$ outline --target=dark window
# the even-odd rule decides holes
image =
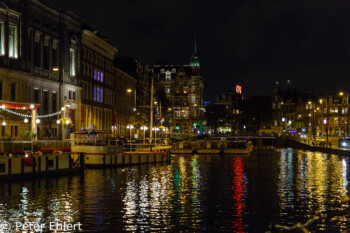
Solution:
[[[40,127],[37,127],[37,139],[40,135]]]
[[[48,168],[53,168],[54,166],[54,160],[50,159],[48,161],[47,167],[48,165]]]
[[[50,67],[50,63],[49,50],[49,46],[44,46],[44,55],[43,53],[44,57],[43,62],[44,69],[49,69]]]
[[[35,103],[39,103],[40,102],[39,89],[34,89],[34,101]]]
[[[2,136],[4,137],[6,134],[6,130],[5,126],[2,126],[1,135]]]
[[[16,84],[15,83],[11,83],[11,101],[16,101]]]
[[[72,96],[74,101],[76,99],[75,95],[75,91],[74,90],[72,94],[74,94]]]
[[[48,110],[49,108],[48,103],[49,105],[48,95],[48,91],[44,91],[43,96],[43,108],[44,114],[48,114]]]
[[[0,100],[2,100],[2,82],[0,82]]]
[[[52,111],[53,113],[57,112],[57,93],[52,93]]]
[[[18,135],[18,126],[11,126],[11,136],[13,137],[17,137]]]
[[[57,49],[52,49],[52,66],[54,67],[58,67],[57,54]]]
[[[34,42],[34,65],[38,67],[41,67],[41,54],[40,43],[38,42]]]
[[[0,163],[0,173],[2,173],[6,172],[6,168],[5,163]]]

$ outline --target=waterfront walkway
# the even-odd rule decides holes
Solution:
[[[338,147],[338,143],[339,137],[330,137],[328,140],[328,144],[325,139],[319,138],[314,139],[310,140],[306,139],[302,139],[298,137],[294,137],[290,136],[288,138],[288,146],[290,146],[296,148],[314,151],[319,151],[325,153],[331,154],[346,155],[350,155],[350,150],[341,148]]]

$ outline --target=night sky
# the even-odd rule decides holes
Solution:
[[[257,94],[271,95],[275,81],[279,81],[283,88],[289,78],[294,87],[303,90],[310,90],[324,94],[341,90],[350,91],[350,0],[309,0],[264,1],[258,0],[245,1],[229,0],[113,0],[52,0],[54,4],[64,9],[68,9],[84,19],[86,23],[106,37],[119,49],[118,56],[133,56],[140,59],[144,63],[154,64],[160,59],[170,60],[174,64],[188,64],[193,52],[193,34],[197,33],[197,50],[204,76],[205,92],[205,99],[213,101],[218,93],[233,90],[235,84],[242,84],[244,95]]]

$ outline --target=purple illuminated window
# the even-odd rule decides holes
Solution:
[[[93,91],[93,100],[96,102],[103,103],[103,89],[102,87],[98,87],[94,86]]]

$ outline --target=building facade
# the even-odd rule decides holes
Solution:
[[[98,130],[111,130],[112,128],[113,106],[117,103],[115,85],[115,78],[113,74],[113,62],[114,56],[117,52],[117,49],[96,33],[88,29],[84,29],[82,37],[82,49],[81,54],[82,82],[83,92],[82,90],[81,117],[80,126],[83,128],[87,128],[90,123],[94,124]]]
[[[137,80],[123,71],[115,67],[114,68],[114,74],[116,97],[117,100],[114,106],[113,117],[113,126],[115,127],[113,131],[113,135],[118,136],[126,137],[130,137],[130,129],[126,129],[129,124],[135,126],[131,131],[132,136],[138,130],[136,126],[137,118],[136,97],[137,93],[135,92],[136,88]]]
[[[156,99],[159,101],[162,107],[163,115],[160,114],[160,108],[156,109],[155,125],[162,125],[161,121],[168,122],[169,126],[178,133],[190,135],[204,132],[204,121],[203,92],[204,87],[202,73],[198,62],[191,62],[191,65],[155,65],[151,68],[154,74],[155,80],[154,82]]]
[[[42,139],[58,139],[62,132],[61,128],[56,122],[62,115],[58,113],[68,100],[71,101],[70,108],[65,111],[74,124],[63,130],[68,131],[75,131],[75,123],[80,116],[74,112],[78,109],[80,94],[80,69],[79,65],[81,40],[81,21],[69,12],[59,11],[39,1],[31,0],[23,1],[9,0],[0,2],[0,96],[2,104],[21,104],[28,106],[35,103],[38,108],[38,115],[44,116],[37,125],[37,138]],[[24,122],[23,117],[4,110],[0,113],[7,122],[1,133],[2,137],[9,136],[15,139],[20,139],[22,130],[30,130],[30,124]],[[15,112],[28,115],[28,109],[11,109]]]

